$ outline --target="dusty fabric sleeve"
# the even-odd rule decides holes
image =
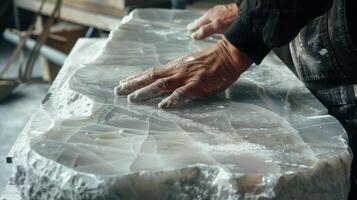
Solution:
[[[282,46],[290,42],[309,21],[310,20],[323,14],[332,6],[333,0],[236,0],[238,6],[239,4],[239,13],[237,18],[230,28],[224,33],[226,37],[232,44],[243,52],[252,60],[258,65],[262,60],[273,48]]]

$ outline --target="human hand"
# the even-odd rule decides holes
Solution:
[[[216,94],[224,90],[239,78],[240,74],[244,72],[252,63],[250,59],[231,44],[224,37],[210,48],[201,52],[172,61],[162,66],[155,68],[151,68],[140,74],[121,80],[119,85],[113,89],[116,95],[127,95],[128,102],[140,102],[152,99],[161,96],[169,94],[169,96],[161,101],[157,107],[165,109],[172,108],[194,98]]]
[[[207,11],[205,14],[198,19],[188,25],[187,28],[189,31],[193,32],[192,37],[197,40],[201,40],[213,34],[220,33],[222,33],[228,29],[238,15],[238,8],[235,2],[230,4],[220,5],[216,6]]]

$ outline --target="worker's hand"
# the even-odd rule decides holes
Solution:
[[[236,3],[230,3],[232,4],[219,5],[212,8],[202,16],[187,26],[187,29],[192,32],[193,32],[192,37],[197,40],[201,40],[213,34],[220,33],[222,33],[228,29],[238,15],[238,8]]]
[[[232,45],[224,37],[210,48],[201,52],[175,60],[163,66],[155,68],[151,68],[140,74],[126,78],[125,80],[120,81],[120,84],[114,89],[114,93],[118,95],[128,95],[128,102],[139,102],[148,100],[159,96],[170,95],[161,101],[158,106],[165,109],[175,107],[182,103],[194,98],[216,94],[224,90],[228,87],[251,65],[252,61],[244,54]]]

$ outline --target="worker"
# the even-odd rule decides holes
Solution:
[[[356,154],[357,109],[356,105],[357,85],[357,48],[356,15],[357,7],[353,0],[239,0],[235,3],[217,6],[211,9],[200,18],[188,26],[189,30],[193,31],[192,35],[194,39],[200,40],[217,33],[223,33],[223,37],[211,47],[200,52],[177,59],[159,67],[151,68],[140,74],[129,77],[121,81],[115,89],[116,95],[127,95],[129,102],[142,102],[160,96],[169,95],[157,105],[161,108],[166,109],[175,107],[189,100],[199,97],[220,93],[238,79],[240,75],[254,63],[259,65],[263,59],[273,48],[282,46],[289,43],[294,64],[299,78],[328,109],[330,114],[336,117],[348,132],[350,147]],[[352,162],[351,189],[348,199],[356,199],[356,163]]]

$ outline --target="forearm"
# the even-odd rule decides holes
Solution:
[[[310,20],[321,15],[331,7],[333,0],[237,0],[237,5],[239,5],[239,15],[231,27],[225,33],[225,35],[232,44],[243,52],[252,60],[259,65],[261,61],[273,48],[281,46],[290,42],[308,22]]]

